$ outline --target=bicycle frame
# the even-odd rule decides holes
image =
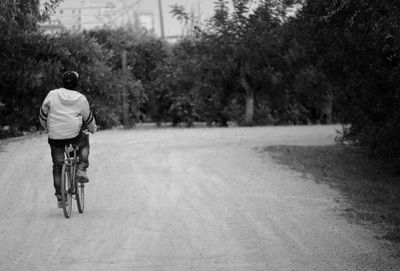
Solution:
[[[65,146],[65,157],[64,162],[68,168],[72,168],[73,169],[71,173],[72,180],[75,180],[76,168],[76,166],[79,160],[78,154],[79,146],[70,144]],[[73,153],[72,157],[71,154],[71,153]]]
[[[72,208],[72,198],[75,198],[79,202],[78,205],[79,212],[83,212],[83,208],[80,204],[78,192],[78,186],[76,178],[77,165],[79,161],[78,152],[79,149],[77,145],[70,144],[65,146],[65,154],[64,163],[62,171],[62,178],[61,185],[62,193],[63,209],[65,217],[68,218],[70,217]]]

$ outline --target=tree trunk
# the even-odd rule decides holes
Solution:
[[[333,95],[332,86],[329,85],[325,95],[324,99],[320,105],[321,114],[320,121],[322,121],[324,117],[325,119],[325,123],[327,124],[331,124],[332,122],[332,115],[333,99]]]
[[[131,125],[129,117],[129,110],[128,91],[126,82],[127,80],[127,50],[123,50],[122,55],[122,67],[124,84],[122,91],[122,110],[123,124],[125,129],[127,129],[131,128]]]
[[[247,80],[246,75],[245,68],[243,67],[242,66],[240,76],[240,80],[241,84],[244,89],[246,94],[245,113],[245,125],[250,126],[248,125],[253,125],[254,107],[254,91],[249,84]]]
[[[327,109],[327,124],[332,124],[332,120],[333,102],[333,94],[332,87],[330,87],[327,93],[328,102]]]

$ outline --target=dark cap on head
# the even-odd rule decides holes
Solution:
[[[63,84],[64,88],[70,89],[72,90],[76,88],[78,84],[79,75],[77,72],[73,71],[68,71],[63,74]]]

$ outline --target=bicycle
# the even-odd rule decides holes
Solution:
[[[84,209],[84,184],[77,181],[77,175],[76,177],[77,167],[79,162],[79,158],[78,154],[79,148],[76,144],[69,144],[65,146],[64,156],[65,154],[64,163],[62,168],[61,185],[61,191],[62,207],[65,218],[70,218],[72,210],[72,199],[76,200],[79,213],[83,213]]]

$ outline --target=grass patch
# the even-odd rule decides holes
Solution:
[[[378,161],[367,158],[361,150],[351,146],[333,145],[331,146],[271,146],[264,149],[271,154],[273,159],[297,171],[313,176],[316,182],[326,183],[332,187],[339,190],[350,207],[343,211],[345,216],[353,222],[373,225],[381,232],[380,237],[386,240],[390,240],[395,247],[396,251],[400,253],[400,170],[394,167]]]

